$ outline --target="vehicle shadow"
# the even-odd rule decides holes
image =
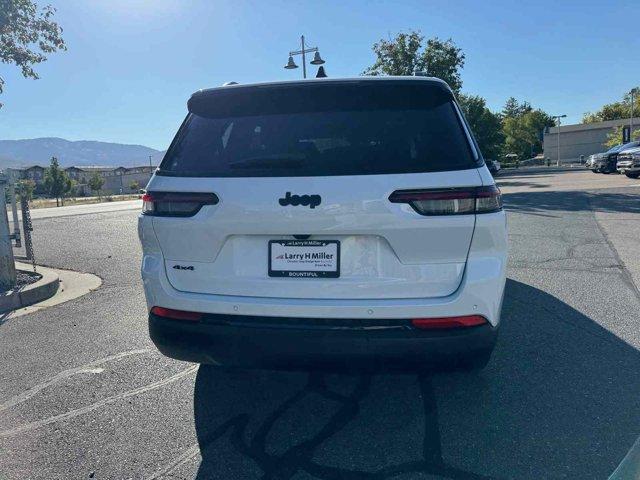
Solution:
[[[503,194],[504,206],[508,211],[527,213],[542,213],[552,211],[573,212],[590,211],[640,213],[640,206],[639,195],[632,193],[613,193],[600,191],[596,193],[584,191],[564,191],[532,192],[524,192]]]
[[[508,279],[501,334],[493,357],[487,368],[479,374],[389,375],[338,375],[260,371],[230,372],[202,365],[197,375],[194,398],[195,427],[202,460],[196,478],[361,479],[436,478],[459,479],[511,478],[524,479],[556,478],[605,479],[622,459],[640,431],[640,357],[637,350],[568,305],[541,290]]]
[[[527,186],[531,188],[545,188],[551,186],[548,184],[543,184],[527,181],[510,180],[508,181],[498,181],[497,183],[500,188],[507,187],[523,187]]]

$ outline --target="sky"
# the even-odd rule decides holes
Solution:
[[[580,1],[538,0],[534,2],[442,0],[395,1],[329,1],[157,0],[45,0],[58,9],[55,18],[63,28],[68,51],[51,55],[48,61],[35,67],[42,79],[23,79],[16,67],[0,63],[0,75],[6,80],[5,93],[0,96],[0,140],[58,136],[70,140],[94,140],[144,145],[165,150],[186,113],[186,102],[193,91],[231,81],[243,83],[301,78],[303,69],[283,70],[289,51],[299,49],[300,35],[304,34],[308,45],[319,47],[329,77],[355,77],[375,61],[371,44],[402,31],[418,29],[427,37],[452,38],[467,56],[462,74],[463,92],[483,96],[492,110],[499,111],[510,95],[553,114],[567,114],[564,124],[579,123],[584,113],[616,100],[640,82],[640,37],[629,28],[638,14],[638,1]]]

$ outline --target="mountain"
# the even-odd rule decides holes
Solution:
[[[96,165],[117,167],[122,166],[127,167],[141,165],[148,165],[150,154],[153,165],[158,165],[165,152],[144,146],[92,141],[70,141],[60,138],[53,137],[18,140],[0,140],[0,168],[37,165],[48,166],[51,157],[56,156],[63,167]]]

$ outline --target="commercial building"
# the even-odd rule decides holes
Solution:
[[[581,154],[586,159],[589,155],[601,152],[607,149],[604,145],[607,141],[607,136],[617,127],[630,124],[629,118],[586,124],[564,125],[560,126],[560,137],[559,160],[563,163],[579,162]],[[547,127],[544,132],[543,141],[544,157],[555,163],[558,159],[558,127]],[[633,118],[634,130],[640,129],[640,118]]]

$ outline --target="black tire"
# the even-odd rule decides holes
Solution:
[[[590,170],[594,173],[598,173],[599,172],[595,169]]]
[[[636,179],[640,176],[640,172],[626,172],[625,175],[629,178]]]

